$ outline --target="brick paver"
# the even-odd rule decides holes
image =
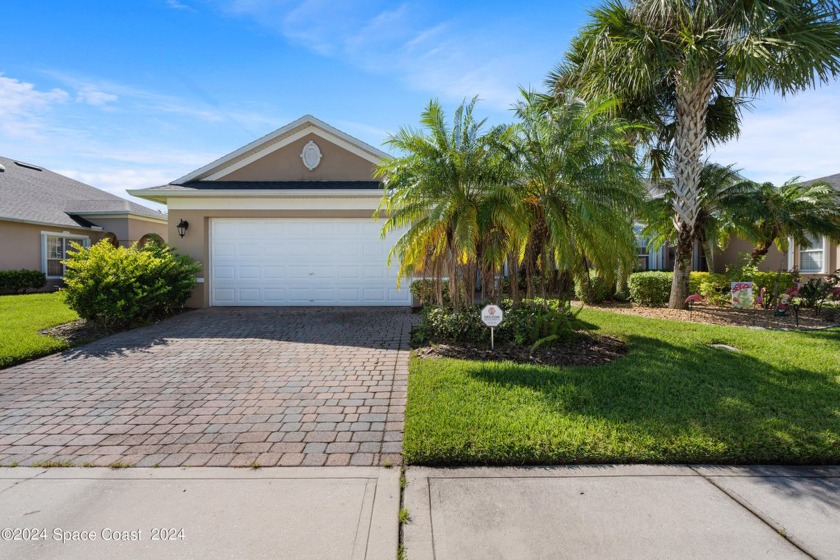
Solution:
[[[366,465],[400,462],[407,381],[409,333],[415,318],[407,308],[216,308],[189,312],[149,327],[111,336],[91,344],[0,371],[0,465],[31,465],[47,462],[99,465],[119,463],[141,466]]]

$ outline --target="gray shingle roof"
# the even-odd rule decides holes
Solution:
[[[370,189],[374,190],[383,188],[379,181],[193,181],[181,185],[171,184],[150,188],[145,191],[170,192],[196,191],[209,189],[216,190],[326,190],[333,189],[337,190]]]
[[[142,205],[123,199],[117,196],[48,170],[27,164],[21,165],[10,158],[0,157],[0,163],[5,167],[5,171],[0,172],[0,220],[6,219],[74,227],[90,227],[91,223],[86,217],[95,222],[93,215],[99,213],[129,213],[143,216],[165,219],[165,215]]]
[[[840,173],[832,175],[815,179],[811,181],[806,181],[808,182],[823,181],[829,184],[837,190],[840,190]]]

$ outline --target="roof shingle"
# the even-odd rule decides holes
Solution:
[[[165,219],[165,214],[45,169],[28,164],[21,164],[9,158],[0,157],[0,163],[6,169],[0,173],[0,220],[5,219],[73,227],[90,227],[91,223],[84,216],[100,213],[129,213],[143,216]]]

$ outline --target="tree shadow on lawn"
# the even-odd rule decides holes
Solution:
[[[641,462],[682,462],[708,464],[837,464],[840,457],[840,384],[817,365],[810,369],[766,361],[747,354],[711,348],[699,338],[695,344],[678,346],[648,336],[630,335],[627,339],[631,349],[626,357],[604,366],[557,369],[510,365],[493,367],[473,364],[466,370],[474,378],[493,385],[525,387],[535,394],[541,408],[552,414],[606,423],[619,440],[646,442],[652,457]],[[814,332],[805,336],[834,341],[837,335]]]

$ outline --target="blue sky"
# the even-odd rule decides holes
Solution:
[[[415,124],[424,105],[435,96],[450,110],[466,97],[481,96],[480,112],[493,123],[509,121],[519,86],[541,88],[545,75],[559,60],[592,3],[531,2],[516,6],[502,1],[416,2],[297,0],[39,0],[4,0],[3,30],[0,39],[0,154],[44,166],[125,197],[125,190],[164,184],[308,113],[376,146],[400,126]],[[836,84],[791,98],[759,100],[745,117],[740,139],[718,149],[711,157],[722,163],[734,163],[750,178],[780,182],[797,175],[812,178],[840,172],[840,85]]]

